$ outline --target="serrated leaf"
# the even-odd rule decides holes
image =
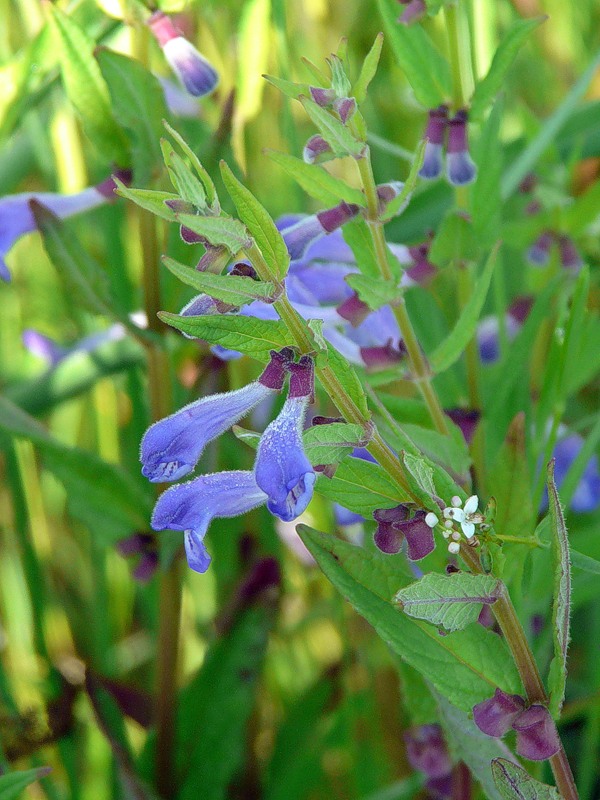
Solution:
[[[531,776],[520,766],[503,758],[494,758],[491,763],[491,770],[495,784],[503,800],[561,800],[561,796],[556,788],[542,783]]]
[[[314,425],[306,430],[303,435],[304,450],[311,464],[315,465],[322,464],[330,464],[338,461],[348,454],[348,450],[364,445],[364,430],[360,425],[344,423],[332,423],[321,425]]]
[[[139,483],[121,468],[106,462],[93,453],[64,445],[51,437],[39,423],[5,398],[0,398],[0,429],[12,436],[28,438],[43,453],[46,466],[65,486],[70,509],[73,515],[95,530],[99,528],[107,543],[112,543],[134,530],[147,528],[152,504],[151,495],[141,489]]]
[[[18,800],[27,786],[40,779],[47,776],[51,771],[51,767],[41,767],[37,768],[0,775],[0,800]]]
[[[42,236],[45,248],[68,292],[72,301],[92,312],[111,315],[111,301],[108,291],[107,277],[99,265],[88,254],[74,235],[57,216],[36,201],[32,201],[30,205],[37,227]]]
[[[410,166],[409,173],[399,194],[395,197],[387,204],[381,217],[383,222],[389,221],[396,216],[403,210],[409,199],[412,195],[419,179],[419,171],[423,162],[426,142],[421,140],[418,144]]]
[[[547,467],[547,482],[550,514],[553,534],[553,546],[555,566],[554,575],[554,596],[552,618],[552,625],[554,649],[554,657],[550,666],[549,677],[549,710],[555,718],[559,717],[564,699],[567,673],[566,663],[570,633],[571,569],[568,536],[563,513],[557,489],[554,480],[554,458]]]
[[[381,53],[384,37],[382,32],[378,33],[372,46],[363,63],[357,80],[352,88],[352,94],[359,105],[366,99],[368,87],[376,73]]]
[[[221,173],[226,188],[237,209],[239,216],[254,239],[273,275],[277,278],[285,277],[290,261],[288,250],[282,237],[270,215],[249,190],[238,180],[225,162],[221,161]]]
[[[444,696],[463,711],[470,712],[474,704],[488,698],[497,686],[508,692],[520,691],[520,681],[514,664],[505,644],[497,635],[477,625],[442,637],[432,626],[407,617],[390,603],[387,586],[393,585],[395,571],[397,584],[406,582],[392,562],[394,557],[387,557],[392,572],[381,573],[381,558],[373,557],[368,551],[299,524],[297,529],[303,541],[325,574],[337,589],[374,628],[380,637],[407,663],[416,669]]]
[[[430,573],[397,593],[395,599],[402,604],[403,611],[410,616],[430,622],[449,631],[461,630],[471,623],[476,622],[483,605],[489,605],[496,601],[501,591],[501,581],[490,575],[477,575],[461,572],[448,575]]]
[[[413,89],[416,99],[427,109],[434,108],[447,100],[451,93],[451,81],[449,65],[434,45],[422,26],[418,25],[407,26],[398,24],[397,20],[398,12],[397,4],[392,0],[378,0],[379,9],[385,23],[388,39],[391,44],[396,59]]]
[[[120,166],[128,166],[130,159],[126,140],[113,115],[108,87],[93,56],[95,43],[78,25],[52,4],[49,8],[57,48],[59,55],[62,78],[67,95],[81,118],[85,132],[105,158],[116,163]]]
[[[181,316],[161,311],[158,316],[167,324],[195,338],[202,339],[212,344],[218,344],[228,349],[237,350],[261,360],[267,360],[269,351],[273,349],[279,350],[294,343],[284,324],[280,321],[268,320],[260,320],[250,316],[232,315]]]
[[[174,222],[176,221],[175,214],[167,204],[167,201],[179,201],[179,196],[173,193],[150,190],[132,188],[126,187],[118,178],[112,177],[117,187],[115,193],[133,202],[140,207],[150,212],[163,219]]]
[[[436,374],[444,371],[454,364],[465,350],[467,344],[475,334],[479,318],[486,298],[497,256],[497,248],[495,248],[488,257],[482,273],[475,284],[473,291],[462,311],[453,329],[447,337],[435,350],[430,357],[431,368]]]
[[[478,82],[470,102],[469,116],[475,120],[479,120],[500,89],[507,73],[523,44],[531,32],[547,18],[545,16],[531,19],[522,19],[515,21],[506,33],[495,53],[488,71],[484,78]]]
[[[370,277],[360,274],[351,274],[346,277],[346,281],[359,297],[373,311],[378,309],[387,304],[392,304],[400,299],[402,292],[396,281],[379,278]]]
[[[96,50],[95,55],[110,92],[113,107],[120,123],[126,130],[132,155],[132,163],[137,183],[145,183],[157,168],[160,161],[160,151],[159,142],[162,131],[162,120],[168,114],[162,87],[156,77],[146,70],[139,61],[102,47]]]
[[[461,711],[451,704],[437,692],[434,692],[440,715],[440,721],[443,729],[450,754],[456,762],[461,761],[465,763],[481,786],[486,800],[502,800],[502,796],[497,789],[494,782],[490,765],[493,759],[503,757],[508,760],[513,757],[506,745],[499,739],[488,736],[481,731],[474,722],[471,714]]]
[[[350,131],[348,127],[344,125],[340,119],[305,96],[300,96],[300,100],[306,112],[336,156],[341,157],[351,155],[358,157],[364,152],[365,143],[356,139]]]
[[[274,285],[269,282],[257,281],[249,277],[234,275],[219,275],[207,272],[200,272],[195,269],[180,263],[164,255],[162,260],[168,270],[184,283],[203,293],[229,304],[236,306],[241,306],[258,299],[265,301],[273,298],[275,291]]]
[[[332,478],[323,478],[318,481],[316,488],[318,492],[331,500],[340,504],[352,511],[368,518],[376,509],[385,508],[391,508],[410,499],[388,476],[386,472],[380,465],[354,457],[348,457],[341,461]]]
[[[300,186],[312,197],[327,206],[337,205],[341,200],[364,207],[366,203],[366,198],[360,190],[349,186],[342,180],[331,175],[321,165],[305,163],[303,160],[287,154],[268,149],[264,151],[269,158],[280,166],[297,181]]]
[[[176,220],[203,238],[215,247],[220,246],[226,247],[233,256],[251,245],[252,240],[245,227],[241,222],[228,216],[202,216],[184,213],[175,213]]]

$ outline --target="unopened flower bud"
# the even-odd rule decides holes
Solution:
[[[456,186],[461,186],[469,184],[475,180],[477,169],[469,154],[467,126],[468,114],[464,109],[459,111],[448,123],[447,166],[447,176],[450,183]]]

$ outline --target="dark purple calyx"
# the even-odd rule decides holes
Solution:
[[[233,276],[249,277],[256,281],[260,280],[257,273],[253,266],[245,262],[239,262],[234,265],[229,274]]]
[[[468,112],[464,109],[460,109],[448,123],[448,133],[447,154],[468,152],[468,147],[467,128]]]
[[[344,126],[350,118],[355,114],[357,107],[356,100],[353,98],[349,98],[339,98],[334,101],[333,106]]]
[[[302,398],[311,397],[311,403],[314,396],[314,361],[309,355],[303,355],[297,363],[289,363],[287,367],[290,374],[289,398]]]
[[[441,728],[438,724],[429,724],[409,729],[404,732],[404,737],[408,761],[413,768],[422,772],[429,778],[438,779],[448,775],[452,769],[452,764],[443,736]]]
[[[326,233],[330,233],[340,227],[359,213],[359,206],[355,204],[350,204],[343,201],[340,204],[332,208],[317,213],[316,216],[323,229]]]
[[[374,370],[381,370],[399,363],[405,356],[407,351],[403,342],[400,343],[400,348],[394,347],[391,339],[385,345],[376,347],[360,347],[360,354],[367,368]]]
[[[267,388],[277,391],[282,389],[289,366],[293,360],[294,356],[294,351],[290,348],[284,348],[280,351],[270,351],[270,360],[257,381]]]
[[[516,751],[522,757],[535,761],[543,761],[555,755],[560,748],[560,740],[554,723],[548,710],[545,706],[535,704],[520,713],[511,726],[517,733]]]
[[[104,197],[109,200],[116,200],[114,192],[117,187],[114,177],[126,186],[130,186],[133,175],[132,170],[128,169],[118,169],[113,172],[113,174],[100,183],[95,186],[96,190]]]
[[[525,707],[525,700],[519,695],[508,694],[497,687],[493,697],[479,703],[473,707],[473,718],[478,728],[487,735],[498,738],[503,736],[513,727],[513,723],[518,715],[522,713]]]
[[[573,240],[568,235],[561,235],[558,239],[559,254],[562,267],[569,270],[579,270],[583,265],[583,261]]]
[[[355,292],[341,304],[337,307],[337,311],[340,316],[350,322],[353,327],[359,326],[369,315],[372,312],[368,305],[361,300]]]
[[[312,100],[318,105],[323,108],[331,106],[336,98],[336,94],[334,90],[330,88],[323,88],[310,86],[309,90]]]
[[[445,413],[460,429],[468,446],[471,442],[481,415],[479,411],[471,409],[462,409],[459,408],[447,410]]]
[[[383,553],[394,554],[400,551],[403,539],[407,541],[407,555],[410,560],[420,560],[434,550],[434,542],[432,529],[425,523],[426,511],[419,509],[410,517],[411,506],[403,503],[394,508],[376,510],[372,515],[378,523],[378,527],[374,535],[374,543]]]
[[[444,143],[445,134],[448,123],[448,108],[445,104],[438,107],[428,112],[428,120],[424,134],[424,138],[428,139],[431,144],[441,145]]]

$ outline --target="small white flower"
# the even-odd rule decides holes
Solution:
[[[468,498],[462,508],[458,507],[457,502],[460,504],[460,498],[454,496],[451,500],[452,506],[444,508],[443,513],[443,517],[447,520],[460,524],[463,534],[467,539],[471,539],[475,533],[475,524],[480,524],[483,520],[482,516],[477,510],[479,501],[477,495],[473,495]],[[444,523],[447,528],[451,527],[452,523]]]
[[[456,508],[462,506],[462,501],[460,497],[455,495],[451,499],[451,505]]]
[[[452,541],[448,546],[448,551],[453,554],[457,554],[460,550],[460,546],[458,542],[457,542]]]
[[[434,513],[430,512],[426,515],[425,519],[425,523],[431,528],[433,528],[438,524],[439,520],[437,516]]]

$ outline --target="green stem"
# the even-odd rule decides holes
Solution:
[[[412,324],[407,312],[403,296],[392,308],[407,350],[411,374],[422,395],[436,429],[445,436],[449,432],[442,407],[432,384],[429,366],[419,344]],[[381,275],[386,280],[394,279],[388,261],[388,251],[383,226],[379,216],[379,203],[376,186],[371,164],[369,148],[367,146],[364,157],[356,160],[367,202],[367,223],[373,243],[377,261]]]
[[[548,697],[532,652],[507,590],[505,586],[502,593],[493,605],[492,610],[505,639],[510,649],[521,678],[529,703],[547,705]],[[567,757],[561,741],[560,750],[549,760],[558,789],[564,800],[578,800],[578,793]],[[483,572],[478,556],[473,547],[463,542],[461,546],[461,556],[474,573],[479,574]]]
[[[459,5],[460,0],[453,4],[448,4],[444,6],[449,55],[452,73],[453,93],[453,104],[456,110],[465,107],[472,92],[473,82],[471,67],[470,44],[469,34],[463,12]]]

